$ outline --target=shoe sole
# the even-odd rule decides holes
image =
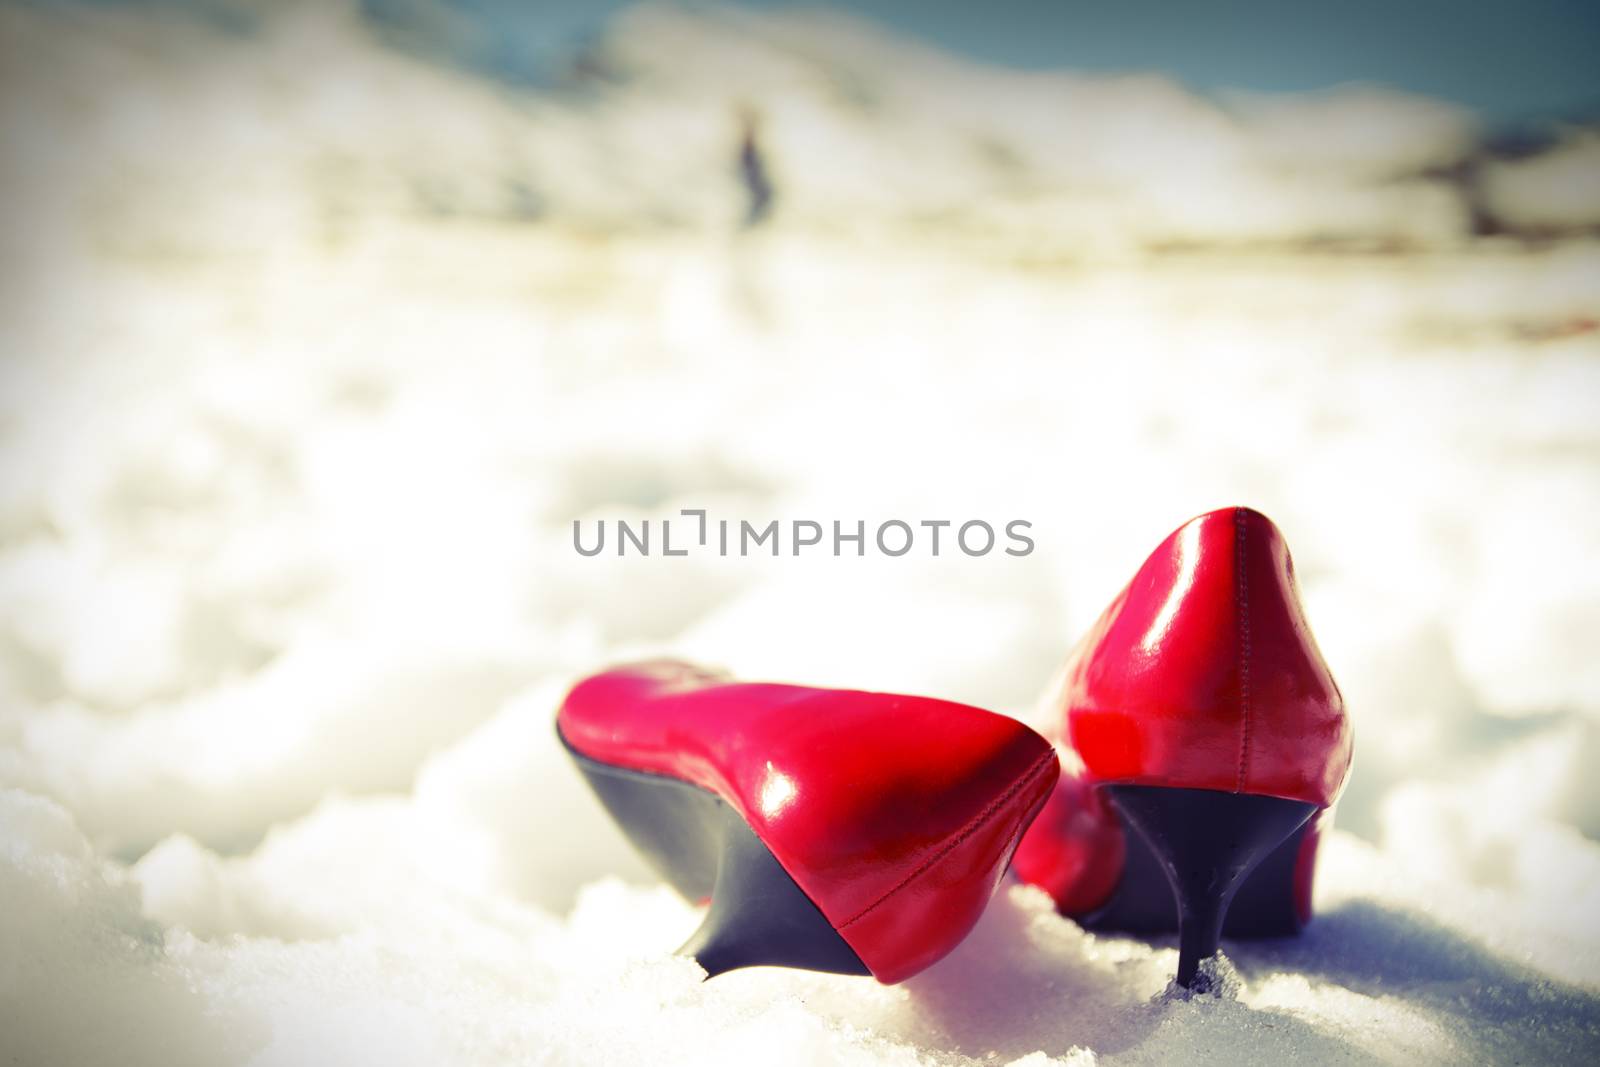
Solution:
[[[702,925],[678,951],[697,960],[710,977],[745,966],[776,966],[852,975],[871,975],[870,970],[745,822],[739,812],[715,793],[668,776],[617,767],[579,754],[557,730],[557,735],[593,791],[638,851],[664,879],[690,902],[711,902]]]

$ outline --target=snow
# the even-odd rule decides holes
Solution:
[[[1473,237],[1466,195],[1439,174],[1477,150],[1473,119],[1449,105],[1364,87],[1304,98],[1207,100],[1158,78],[1015,73],[956,60],[841,16],[638,8],[618,19],[600,52],[607,76],[575,89],[519,94],[380,43],[350,9],[295,3],[236,33],[167,9],[0,8],[0,219],[7,233],[0,329],[0,1054],[18,1063],[719,1063],[1572,1062],[1600,1051],[1600,656],[1600,347],[1593,132],[1569,131],[1541,155],[1482,163],[1479,208],[1538,239]],[[635,858],[570,767],[550,728],[564,687],[604,663],[657,652],[701,659],[750,677],[930,693],[1049,723],[1037,700],[1070,644],[1163,534],[1193,513],[1237,501],[1262,508],[1286,530],[1321,645],[1356,717],[1357,768],[1320,870],[1317,922],[1296,941],[1226,945],[1239,987],[1223,997],[1165,998],[1173,944],[1086,934],[1031,889],[1008,885],[955,955],[903,986],[766,969],[716,979],[671,954],[698,919]],[[735,520],[1030,520],[1030,556],[579,557],[572,521],[674,519],[684,507]],[[744,234],[733,158],[739,109],[755,108],[779,196],[773,227]]]

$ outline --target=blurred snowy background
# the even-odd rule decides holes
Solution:
[[[1195,91],[1158,74],[1065,73],[987,63],[841,13],[645,7],[622,10],[532,78],[485,59],[517,54],[458,4],[215,3],[0,6],[0,1059],[19,1064],[690,1063],[1592,1062],[1600,1044],[1600,747],[1600,133],[1577,113],[1519,125],[1467,104],[1371,86],[1302,93]],[[574,677],[619,658],[670,651],[759,678],[933,693],[1028,717],[1065,650],[1161,537],[1193,513],[1236,502],[1263,508],[1289,536],[1318,635],[1357,722],[1357,768],[1320,876],[1318,921],[1300,941],[1228,946],[1247,983],[1237,1001],[1152,1005],[1175,963],[1170,944],[1085,935],[1031,891],[1008,887],[957,954],[903,987],[773,970],[706,983],[671,952],[697,919],[634,858],[556,750],[551,716]],[[1031,557],[579,558],[571,521],[672,516],[685,506],[736,518],[1032,520]],[[1552,34],[1591,59],[1599,42],[1592,16]]]

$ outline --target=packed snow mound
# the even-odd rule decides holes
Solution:
[[[0,334],[0,1058],[25,1063],[981,1063],[1586,1062],[1600,1044],[1600,657],[1600,247],[1579,191],[1596,173],[1581,132],[1544,153],[1478,164],[1472,122],[1451,106],[1366,88],[1295,99],[1205,99],[1159,79],[1020,74],[957,60],[838,15],[639,9],[618,21],[566,88],[522,92],[387,46],[350,6],[227,4],[256,20],[218,25],[168,8],[0,7],[0,209],[6,229]],[[1299,940],[1228,944],[1229,996],[1166,999],[1173,944],[1087,934],[1031,889],[1008,884],[956,954],[903,986],[771,969],[704,978],[673,952],[699,915],[655,880],[584,788],[551,729],[565,687],[609,662],[659,653],[699,659],[749,677],[916,692],[979,704],[1050,727],[1038,700],[1068,648],[1159,539],[1191,514],[1235,502],[1259,506],[1285,530],[1319,641],[1355,716],[1356,769],[1318,880],[1318,919]],[[571,524],[673,518],[685,507],[736,520],[1030,520],[1031,555],[580,557]],[[741,122],[751,122],[778,198],[770,224],[747,233],[737,165]],[[1486,205],[1540,241],[1476,238],[1467,219]]]

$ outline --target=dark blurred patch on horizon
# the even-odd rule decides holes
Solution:
[[[1348,83],[1372,83],[1443,98],[1466,105],[1497,126],[1550,119],[1587,120],[1600,113],[1600,6],[1588,0],[1493,0],[1465,5],[1454,0],[1349,0],[1339,5],[1287,5],[1266,0],[1225,0],[1181,15],[1161,0],[1003,0],[985,5],[907,0],[862,0],[831,4],[798,4],[781,0],[742,0],[736,3],[675,5],[688,8],[831,9],[878,22],[889,30],[974,59],[1021,68],[1159,72],[1201,91],[1308,92]],[[562,82],[611,17],[636,3],[625,0],[355,0],[364,14],[402,46],[479,70],[513,84],[546,86]],[[249,32],[261,0],[43,0],[50,5],[156,6],[188,10],[237,32]]]

